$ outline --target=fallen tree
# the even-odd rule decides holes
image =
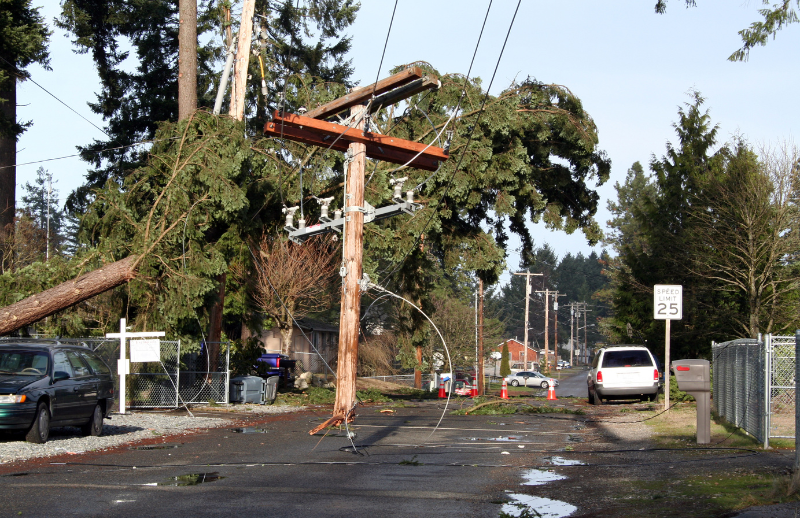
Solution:
[[[136,275],[137,256],[129,256],[124,259],[117,261],[68,281],[40,293],[35,294],[0,310],[0,336],[5,335],[45,318],[101,293],[130,281]]]

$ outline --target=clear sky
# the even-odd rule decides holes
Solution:
[[[564,85],[580,98],[598,126],[601,147],[612,161],[611,179],[597,190],[602,198],[597,218],[603,227],[607,219],[606,200],[615,197],[614,182],[623,182],[628,168],[638,159],[646,168],[653,154],[661,158],[667,141],[675,142],[674,124],[679,106],[689,101],[688,91],[695,89],[703,94],[713,122],[720,124],[720,144],[739,133],[756,145],[792,141],[800,110],[796,95],[799,73],[793,58],[800,45],[800,27],[791,26],[779,33],[776,39],[753,51],[748,62],[731,64],[725,58],[741,46],[737,32],[759,18],[760,1],[698,0],[698,7],[687,9],[683,0],[670,0],[667,15],[654,14],[655,0],[522,0],[491,93],[498,93],[513,81],[530,76],[542,82]],[[364,85],[387,75],[392,67],[414,61],[427,61],[442,73],[467,73],[490,0],[399,0],[381,69],[380,60],[395,3],[390,0],[362,0],[360,13],[352,30],[355,79]],[[35,124],[18,142],[18,164],[77,153],[74,147],[103,136],[101,132],[28,81],[18,88],[18,116]],[[93,99],[98,83],[89,55],[74,55],[69,39],[55,27],[50,46],[52,71],[30,66],[33,79],[101,128],[104,124],[85,104]],[[518,1],[494,0],[472,72],[488,86]],[[21,197],[21,186],[34,178],[36,169],[42,165],[52,173],[62,200],[81,183],[87,166],[76,157],[17,167],[17,199]],[[537,227],[533,234],[537,246],[548,242],[559,256],[592,251],[579,231],[571,236]],[[49,22],[58,14],[58,2],[49,2],[41,11]],[[518,254],[510,252],[507,265],[514,270],[519,262]]]

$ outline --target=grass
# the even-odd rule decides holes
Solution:
[[[681,447],[696,443],[696,404],[692,402],[676,404],[668,413],[663,413],[663,406],[657,405],[649,405],[647,410],[637,414],[643,419],[654,417],[644,422],[653,428],[654,434],[653,438],[660,447]],[[756,439],[743,430],[712,414],[710,444],[729,447],[755,448],[760,449],[761,445]],[[794,447],[793,441],[791,447]]]

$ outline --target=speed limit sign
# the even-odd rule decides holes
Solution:
[[[661,320],[682,320],[682,285],[654,285],[654,319]]]

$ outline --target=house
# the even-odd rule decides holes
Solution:
[[[339,331],[338,327],[327,323],[307,318],[302,318],[293,325],[291,341],[293,353],[291,356],[298,361],[298,371],[310,371],[316,373],[330,373],[325,363],[331,366],[336,361],[338,354],[338,343]],[[262,331],[258,338],[268,353],[280,353],[283,338],[280,330],[277,326],[270,329]]]
[[[504,342],[497,345],[494,349],[502,354],[504,344],[508,344],[509,356],[509,365],[519,364],[520,370],[526,370],[523,364],[524,360],[523,356],[523,352],[525,348],[524,344],[515,339],[509,339]],[[527,355],[528,369],[531,369],[534,364],[538,365],[540,356],[538,351],[528,346],[527,349]]]

